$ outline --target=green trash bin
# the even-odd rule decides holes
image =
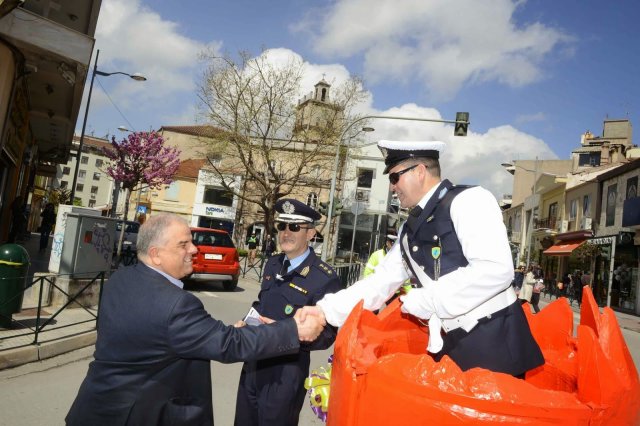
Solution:
[[[0,246],[0,328],[9,328],[12,321],[12,314],[20,312],[23,300],[24,292],[30,260],[28,253],[22,246],[15,244],[5,244]]]

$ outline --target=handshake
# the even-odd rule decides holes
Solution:
[[[326,321],[324,313],[319,307],[313,306],[306,306],[299,309],[294,316],[297,328],[299,340],[303,342],[312,342],[318,337],[326,325]],[[276,320],[259,315],[257,315],[259,323],[268,324],[272,323]],[[244,320],[240,320],[233,325],[236,327],[242,327],[247,325],[246,318]]]

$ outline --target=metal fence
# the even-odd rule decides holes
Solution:
[[[339,264],[335,265],[331,265],[334,269],[340,278],[342,285],[345,288],[353,284],[360,278],[362,263],[357,262],[355,263]]]
[[[0,351],[31,345],[38,345],[42,340],[51,341],[87,333],[97,329],[98,308],[106,273],[105,271],[100,271],[92,278],[87,278],[88,283],[83,283],[79,289],[72,294],[56,284],[56,278],[66,275],[54,274],[34,277],[21,292],[17,292],[5,300],[0,300],[0,317],[4,320],[10,320],[10,329],[0,330]],[[5,307],[15,304],[18,297],[22,300],[26,291],[37,291],[37,308],[24,309],[18,314],[6,314]],[[95,283],[99,283],[98,301],[95,306],[83,303],[79,300]],[[59,307],[52,308],[46,303],[49,298],[45,293],[56,290],[65,296],[68,300]],[[78,327],[80,324],[94,323],[88,327]],[[21,315],[20,319],[14,319],[12,315]],[[45,307],[50,311],[56,310],[52,313],[46,312]],[[75,305],[72,309],[68,309],[71,305]],[[77,309],[78,305],[83,310]],[[59,332],[63,328],[65,332]],[[72,315],[68,313],[74,311]],[[32,340],[29,336],[33,336]]]

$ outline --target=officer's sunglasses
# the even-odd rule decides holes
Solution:
[[[401,176],[411,170],[417,167],[420,164],[416,164],[414,165],[399,171],[395,172],[389,174],[389,179],[390,183],[394,185],[398,183],[399,181]]]
[[[310,229],[309,227],[301,226],[300,224],[294,223],[286,223],[280,222],[276,224],[276,227],[278,231],[284,231],[288,228],[290,232],[298,232],[302,229]]]

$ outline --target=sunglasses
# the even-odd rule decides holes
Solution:
[[[290,232],[298,232],[302,229],[312,229],[309,227],[300,226],[300,224],[294,223],[284,223],[280,222],[276,224],[276,227],[278,231],[284,231],[288,228]]]
[[[389,174],[389,179],[390,183],[394,185],[398,183],[399,181],[401,176],[411,170],[417,167],[420,164],[416,164],[414,165],[399,171],[392,173]]]

